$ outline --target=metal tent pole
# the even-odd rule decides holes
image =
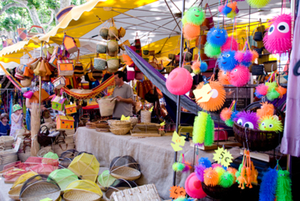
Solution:
[[[178,128],[180,123],[181,115],[180,97],[181,96],[177,95],[176,106],[177,104],[176,117],[176,131],[179,135],[178,131]],[[184,48],[183,47],[184,45],[183,30],[181,27],[181,34],[180,51],[180,56],[179,67],[182,67],[183,59],[183,52]],[[183,15],[185,10],[185,0],[183,0],[182,3],[182,12],[181,10],[182,17],[183,19]],[[176,173],[174,170],[173,175],[173,186],[177,185],[176,184]],[[177,162],[177,152],[175,152],[174,155],[174,162]]]
[[[42,83],[41,85],[42,82],[40,74],[39,76],[39,109],[41,112],[41,97]],[[43,49],[43,42],[41,42],[40,57],[44,56],[43,55],[42,53]]]

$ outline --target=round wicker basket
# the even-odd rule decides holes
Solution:
[[[122,120],[123,121],[119,120],[109,120],[107,121],[110,127],[114,126],[121,127],[129,127],[131,126],[131,122],[130,121],[126,121]]]
[[[14,148],[13,147],[14,139],[14,137],[10,136],[1,136],[0,139],[0,148],[5,150],[10,149]]]
[[[224,188],[219,185],[215,186],[208,186],[204,184],[206,183],[202,182],[201,181],[202,185],[202,188],[205,193],[211,197],[217,199],[223,198],[227,196],[231,196],[230,195],[232,192],[234,188],[234,185],[232,185],[232,186],[228,188]]]
[[[282,133],[278,133],[273,131],[264,131],[251,129],[243,127],[235,123],[234,122],[233,129],[236,140],[242,144],[245,143],[246,146],[247,142],[248,139],[248,143],[249,149],[257,151],[266,151],[271,150],[275,148],[279,145],[281,141]]]
[[[78,190],[70,190],[63,194],[63,196],[65,201],[99,201],[101,197],[101,196],[97,194],[90,191]]]
[[[109,128],[109,126],[107,122],[105,121],[100,121],[96,123],[96,128]]]
[[[36,182],[28,186],[20,195],[20,200],[23,201],[39,201],[45,198],[50,198],[53,200],[58,200],[60,196],[60,191],[59,187],[51,183],[43,181],[39,181],[41,182]]]
[[[119,128],[112,128],[111,126],[110,130],[113,134],[120,135],[125,135],[130,131],[131,127]]]
[[[96,129],[96,123],[87,122],[86,124],[86,128],[92,129]]]
[[[110,170],[110,174],[114,177],[118,179],[124,179],[130,181],[132,181],[140,178],[141,174],[142,173],[138,170],[130,167],[125,166],[121,166],[119,167],[115,166],[114,168]]]

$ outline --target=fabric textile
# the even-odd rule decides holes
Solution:
[[[15,136],[16,132],[18,129],[22,129],[22,126],[23,116],[22,114],[18,122],[16,122],[12,120],[11,121],[11,127],[10,136],[16,137]],[[14,112],[13,114],[12,112],[11,117],[17,118],[17,116]]]
[[[132,116],[132,104],[123,102],[118,102],[117,100],[114,110],[113,117],[116,118],[121,118],[122,115],[127,116]],[[134,101],[133,92],[132,88],[129,85],[124,83],[121,87],[117,86],[115,88],[113,93],[113,97],[119,96],[126,99],[130,98]]]
[[[25,119],[27,127],[27,131],[28,129],[30,132],[31,128],[31,118],[30,109],[27,108],[26,111],[26,115]]]
[[[300,88],[299,90],[300,84],[300,76],[294,75],[293,70],[296,64],[300,59],[300,45],[299,47],[300,39],[300,20],[299,15],[296,19],[293,36],[294,36],[292,47],[293,47],[291,54],[290,65],[290,71],[288,75],[287,99],[286,104],[286,114],[284,130],[284,135],[282,139],[281,146],[281,152],[284,154],[289,154],[296,157],[300,157],[300,123],[299,125],[300,117]],[[300,5],[298,8],[298,13],[300,10]],[[299,73],[299,68],[298,71]]]
[[[7,124],[5,127],[1,121],[0,122],[0,136],[7,136],[7,135],[8,130],[10,130],[10,126]]]
[[[100,132],[80,126],[75,134],[75,141],[76,147],[79,152],[84,151],[94,154],[101,165],[105,167],[109,167],[111,162],[115,157],[128,155],[134,158],[140,165],[142,175],[140,179],[136,180],[137,185],[149,184],[154,183],[160,196],[164,199],[169,199],[170,192],[169,190],[173,183],[173,175],[172,166],[174,162],[174,151],[171,145],[172,136],[152,137],[141,138],[133,137],[130,135],[115,135],[109,132]],[[181,153],[183,153],[186,161],[193,164],[193,156],[194,148],[190,146],[189,142],[186,142]],[[184,187],[185,181],[191,172],[183,173],[180,172],[176,173],[176,185]],[[198,150],[199,157],[207,157],[213,162],[213,155],[214,151],[204,151]],[[234,158],[240,156],[240,152],[239,148],[235,147],[229,150]],[[178,154],[178,160],[180,155]]]

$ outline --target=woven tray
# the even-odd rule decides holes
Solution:
[[[8,193],[8,195],[11,199],[15,200],[19,200],[19,196],[21,191],[21,189],[23,185],[24,184],[18,184],[18,185],[11,189],[10,190]]]
[[[96,123],[96,128],[109,128],[109,126],[107,122],[105,121],[100,121]]]
[[[1,150],[5,149],[3,150],[11,149],[13,148],[14,138],[15,137],[9,136],[1,136],[0,139],[0,150]]]
[[[110,132],[110,129],[108,128],[96,128],[96,131],[99,132]]]
[[[110,127],[112,126],[119,127],[129,127],[131,126],[131,122],[129,121],[114,120],[109,120],[107,121]]]
[[[65,201],[99,201],[101,197],[97,194],[90,191],[78,190],[68,190],[63,196]]]
[[[110,128],[110,130],[113,134],[120,135],[125,135],[130,131],[131,127],[126,127],[128,128]]]
[[[0,165],[8,164],[14,162],[18,160],[17,152],[13,149],[9,149],[9,150],[0,151]]]
[[[86,124],[86,128],[92,129],[96,129],[96,123],[87,122]]]
[[[123,179],[131,181],[139,179],[141,175],[141,172],[138,170],[130,167],[124,166],[117,167],[117,166],[110,170],[110,174],[114,177],[118,179]]]
[[[39,201],[45,198],[50,198],[53,200],[58,200],[60,196],[60,191],[59,187],[51,183],[43,181],[38,181],[40,182],[36,182],[28,186],[20,195],[20,199],[23,201]]]

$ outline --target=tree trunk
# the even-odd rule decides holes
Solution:
[[[70,5],[71,4],[71,0],[60,0],[60,10]]]

